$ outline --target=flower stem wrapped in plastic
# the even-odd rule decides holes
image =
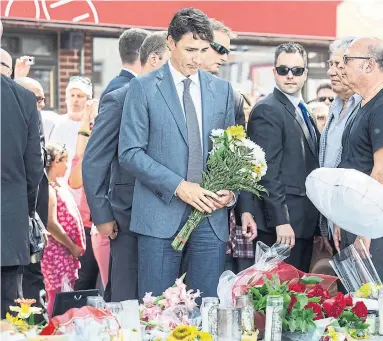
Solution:
[[[250,192],[258,196],[263,192],[267,191],[258,183],[266,173],[267,169],[265,154],[261,148],[253,142],[246,138],[246,133],[242,126],[232,126],[224,130],[220,129],[211,131],[211,139],[213,143],[213,147],[207,162],[207,171],[202,173],[202,187],[213,192],[221,190],[239,191],[241,190]],[[194,208],[188,220],[174,240],[171,246],[176,250],[182,250],[191,234],[194,230],[208,215],[197,210]]]

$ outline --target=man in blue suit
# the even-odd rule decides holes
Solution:
[[[202,56],[208,49],[214,37],[208,17],[198,9],[186,8],[176,13],[168,27],[168,44],[171,51],[171,60],[161,68],[142,77],[135,78],[130,82],[124,106],[119,138],[119,161],[136,179],[133,197],[132,212],[130,229],[138,234],[138,276],[139,296],[143,297],[146,291],[158,296],[167,288],[173,285],[179,273],[182,252],[174,251],[171,244],[175,236],[187,220],[192,208],[211,214],[192,234],[186,246],[189,258],[188,269],[188,283],[190,288],[200,289],[204,296],[216,296],[216,288],[225,263],[225,244],[228,238],[228,223],[226,206],[230,206],[235,202],[233,193],[224,189],[213,193],[201,187],[201,172],[205,167],[211,145],[209,138],[212,129],[224,129],[235,123],[233,100],[233,90],[228,82],[199,69],[202,61]]]
[[[141,73],[141,64],[139,56],[139,51],[142,44],[145,39],[150,33],[149,31],[141,29],[129,29],[122,33],[119,39],[119,52],[122,63],[122,69],[119,75],[112,79],[109,83],[106,88],[103,92],[100,97],[100,104],[105,95],[128,84],[131,79]]]
[[[84,187],[93,220],[101,234],[110,237],[111,257],[108,286],[110,293],[110,298],[105,292],[105,299],[115,302],[138,298],[137,285],[137,236],[129,230],[134,184],[135,179],[125,169],[121,167],[118,161],[118,148],[119,132],[124,102],[129,84],[123,87],[105,95],[100,105],[100,109],[86,149],[83,161],[83,179]],[[169,52],[167,46],[167,32],[156,32],[146,38],[140,49],[140,60],[143,73],[147,73],[161,67],[169,59]],[[110,178],[110,182],[104,180]]]

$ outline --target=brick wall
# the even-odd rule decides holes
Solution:
[[[59,113],[62,114],[66,113],[67,110],[65,102],[65,90],[68,83],[70,76],[81,74],[81,52],[76,50],[62,50],[59,46],[58,61],[58,71],[59,78],[58,87],[59,101]],[[90,77],[91,77],[92,73],[93,39],[91,33],[86,33],[84,40],[84,75]]]

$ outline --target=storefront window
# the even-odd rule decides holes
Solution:
[[[38,81],[43,87],[46,100],[45,101],[46,106],[43,110],[53,110],[58,107],[57,86],[57,69],[58,65],[57,58],[57,53],[58,49],[57,44],[57,33],[49,34],[43,34],[36,32],[34,33],[22,31],[16,31],[8,30],[3,34],[2,41],[2,47],[10,53],[12,57],[14,66],[17,58],[26,55],[35,57],[35,65],[31,66],[31,67],[28,77],[32,78]]]
[[[94,96],[99,98],[101,94],[111,80],[119,74],[121,69],[121,65],[119,53],[118,48],[118,38],[107,38],[95,37],[93,40],[93,77],[92,77],[94,89]]]

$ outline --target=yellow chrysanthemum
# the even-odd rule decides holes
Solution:
[[[192,326],[177,326],[172,332],[167,339],[167,341],[193,341],[197,338],[198,332],[196,327]]]
[[[202,331],[198,333],[198,340],[203,341],[213,341],[212,335],[207,332],[204,332]]]
[[[235,126],[231,126],[226,129],[227,133],[233,137],[233,138],[240,139],[246,138],[246,133],[243,127],[244,126],[237,125]]]

